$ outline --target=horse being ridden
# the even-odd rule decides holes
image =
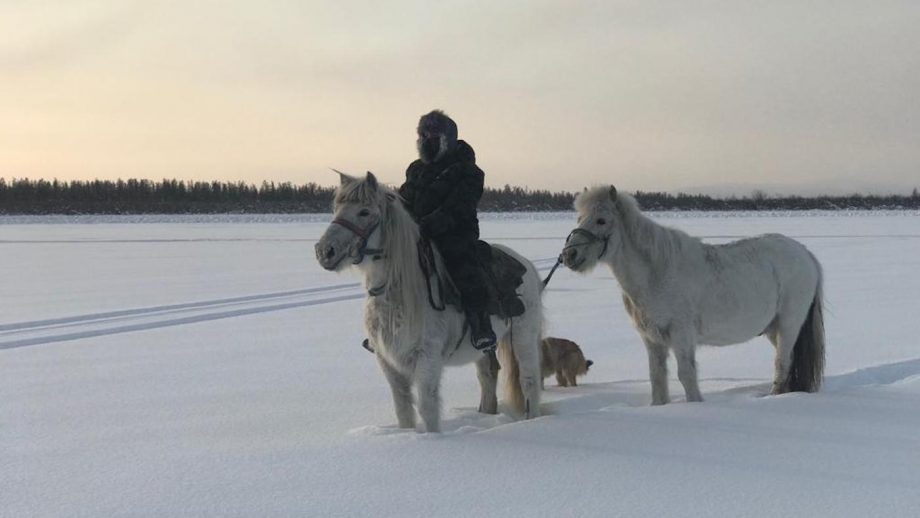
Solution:
[[[568,268],[583,273],[601,262],[608,265],[621,286],[623,302],[647,348],[652,388],[652,404],[669,403],[666,363],[669,349],[677,359],[678,375],[689,401],[702,401],[698,385],[695,352],[697,344],[725,345],[743,342],[763,333],[776,349],[772,393],[818,390],[822,381],[824,361],[824,333],[822,311],[822,269],[816,258],[799,242],[778,234],[771,234],[720,245],[709,245],[680,231],[661,226],[642,214],[633,198],[610,186],[587,189],[574,200],[579,225],[568,237],[562,258]]]
[[[379,364],[390,384],[400,428],[413,428],[416,420],[411,389],[415,385],[418,401],[418,411],[428,432],[440,431],[440,380],[444,366],[476,363],[481,390],[480,412],[497,414],[496,382],[498,370],[489,357],[475,349],[468,337],[464,314],[452,306],[437,309],[429,300],[443,300],[444,293],[437,293],[439,283],[428,280],[419,263],[418,246],[420,238],[419,228],[396,194],[368,172],[364,180],[343,175],[335,196],[334,219],[316,245],[316,257],[322,267],[333,272],[355,267],[363,276],[368,294],[365,310],[365,326]],[[535,266],[511,249],[500,247],[527,267],[519,292],[525,312],[507,322],[496,318],[491,322],[499,337],[498,352],[505,376],[507,397],[515,411],[528,418],[540,415],[540,341],[543,322],[540,279]],[[442,271],[443,261],[435,248],[434,259]]]

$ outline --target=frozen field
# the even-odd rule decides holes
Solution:
[[[473,366],[449,370],[444,380],[444,434],[431,436],[396,430],[389,389],[372,356],[362,349],[362,292],[355,277],[322,272],[313,258],[313,245],[329,217],[192,218],[72,219],[0,218],[0,514],[4,516],[684,516],[919,516],[920,502],[920,213],[816,213],[798,214],[658,214],[655,219],[716,242],[770,231],[799,237],[823,263],[826,277],[827,379],[822,393],[764,397],[772,374],[772,347],[761,337],[741,346],[701,349],[698,358],[704,404],[687,404],[675,375],[670,382],[675,404],[651,408],[645,351],[619,303],[619,289],[608,270],[581,277],[560,269],[545,296],[548,334],[575,339],[595,363],[580,387],[563,389],[548,379],[543,418],[525,422],[477,414],[478,386]],[[571,214],[527,216],[489,215],[482,224],[484,237],[520,250],[546,272],[575,221]]]

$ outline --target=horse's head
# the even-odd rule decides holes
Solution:
[[[382,253],[382,225],[386,212],[388,198],[394,196],[390,190],[379,184],[375,176],[368,171],[364,178],[356,178],[339,172],[342,181],[334,197],[334,219],[315,246],[316,259],[325,270],[340,271],[348,266],[362,263],[367,255],[379,257]]]
[[[616,232],[618,212],[615,207],[618,202],[616,187],[612,186],[603,186],[585,190],[576,196],[574,204],[578,219],[578,226],[568,236],[562,255],[563,263],[573,271],[581,272],[591,270],[609,251],[613,240],[620,239]]]

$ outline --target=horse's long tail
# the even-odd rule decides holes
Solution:
[[[525,307],[525,313],[511,320],[508,332],[504,334],[498,344],[499,359],[504,375],[503,399],[515,414],[528,418],[538,417],[541,413],[540,402],[541,362],[541,337],[543,330],[542,286],[538,272],[532,263],[507,247],[502,248],[526,267],[526,272],[519,292]]]
[[[792,362],[788,378],[788,386],[790,391],[797,391],[814,392],[818,391],[822,383],[825,360],[825,337],[823,317],[823,275],[821,267],[816,258],[811,255],[818,269],[818,279],[815,295],[794,346]]]
[[[525,398],[520,381],[520,370],[511,339],[511,333],[507,333],[498,343],[498,348],[499,362],[504,373],[504,392],[506,401],[519,416],[526,412],[525,403]]]

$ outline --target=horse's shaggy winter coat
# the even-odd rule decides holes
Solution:
[[[480,412],[497,413],[496,384],[497,370],[488,357],[472,347],[463,314],[451,306],[440,312],[431,306],[425,277],[419,264],[417,246],[420,236],[419,229],[394,192],[377,182],[369,172],[363,180],[343,175],[335,200],[335,219],[316,245],[316,259],[325,269],[338,271],[352,266],[362,273],[368,293],[365,315],[366,331],[379,363],[391,387],[399,426],[410,429],[416,425],[411,387],[416,387],[419,413],[428,432],[440,431],[440,380],[443,366],[476,363],[481,388]],[[540,341],[542,329],[541,281],[535,267],[518,253],[502,248],[527,267],[519,293],[526,309],[524,314],[508,322],[492,319],[499,342],[499,356],[506,379],[506,393],[514,410],[527,417],[540,416]],[[434,299],[441,300],[437,282],[431,282]],[[443,268],[440,256],[435,250],[435,261]]]
[[[633,198],[607,185],[582,192],[575,201],[579,227],[569,236],[563,255],[564,263],[574,271],[587,271],[600,262],[608,265],[621,286],[623,302],[648,350],[653,405],[669,402],[667,382],[667,354],[671,350],[677,359],[678,375],[689,401],[702,401],[698,385],[695,349],[698,344],[725,345],[743,342],[763,333],[776,348],[772,393],[776,394],[792,391],[817,391],[821,385],[824,365],[824,335],[822,311],[822,269],[816,258],[800,243],[782,235],[771,234],[720,245],[709,245],[680,231],[661,226],[642,214]]]

